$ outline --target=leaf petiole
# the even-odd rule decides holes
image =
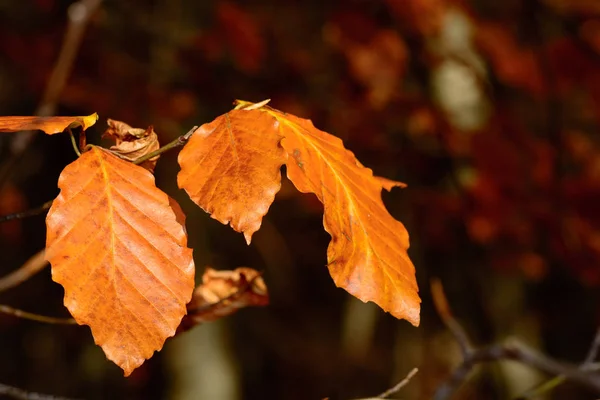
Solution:
[[[67,127],[66,130],[69,134],[73,148],[78,157],[82,156],[81,155],[81,151],[79,149],[79,147],[76,141],[73,133],[70,127]]]
[[[152,152],[140,157],[133,162],[133,164],[138,165],[159,155],[171,149],[185,145],[191,136],[198,128],[198,126],[195,126],[189,130],[186,134],[180,136],[171,142]]]

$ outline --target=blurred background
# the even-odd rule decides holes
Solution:
[[[103,0],[87,22],[64,87],[51,97],[53,115],[100,115],[100,121],[88,131],[88,142],[99,143],[109,117],[143,128],[153,124],[163,144],[229,110],[235,98],[258,102],[270,98],[270,106],[313,120],[316,126],[343,139],[347,147],[378,175],[406,182],[409,188],[382,194],[392,215],[405,224],[411,236],[410,255],[416,267],[423,304],[421,327],[415,328],[335,288],[325,265],[329,237],[322,227],[322,207],[313,195],[301,195],[286,181],[249,248],[241,235],[211,219],[176,188],[177,150],[162,155],[156,170],[157,185],[178,200],[188,216],[189,246],[194,248],[198,280],[205,265],[228,270],[245,265],[262,271],[272,299],[268,307],[243,310],[230,318],[201,326],[167,341],[164,349],[126,379],[94,344],[88,328],[42,324],[0,315],[0,383],[60,396],[94,399],[352,399],[377,395],[404,377],[415,366],[421,370],[397,396],[404,399],[427,399],[461,361],[460,350],[434,311],[429,290],[430,278],[440,277],[455,315],[477,345],[515,336],[552,357],[578,364],[584,359],[600,320],[600,0],[405,0],[285,1]],[[34,115],[43,100],[71,18],[80,16],[67,0],[0,0],[0,115]],[[59,172],[76,157],[66,135],[47,136],[38,134],[10,169],[0,192],[0,215],[36,207],[56,197]],[[533,369],[505,362],[482,366],[457,394],[456,399],[512,399],[547,378]],[[0,224],[0,276],[8,274],[45,246],[44,215]],[[0,294],[0,303],[49,316],[69,316],[62,304],[63,288],[51,281],[48,268],[20,286]],[[540,399],[591,399],[593,394],[566,383]],[[13,158],[15,134],[0,136],[0,164],[4,169]]]

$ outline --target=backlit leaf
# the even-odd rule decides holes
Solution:
[[[244,233],[247,243],[250,243],[252,234],[260,228],[262,218],[267,212],[281,186],[281,167],[285,161],[285,153],[279,145],[281,138],[277,133],[275,119],[266,113],[243,110],[232,110],[197,129],[179,155],[178,161],[181,167],[178,177],[178,185],[186,191],[192,200],[213,217],[224,224],[230,224],[234,230]]]
[[[147,170],[120,159],[106,150],[94,147],[64,169],[59,179],[60,194],[53,203],[47,217],[47,258],[51,264],[53,280],[61,284],[65,290],[64,303],[78,323],[90,326],[96,343],[102,347],[107,357],[121,367],[127,376],[162,347],[166,338],[173,336],[186,310],[194,288],[194,267],[191,250],[186,247],[187,238],[167,195],[155,187],[154,178]]]
[[[29,130],[41,130],[48,134],[54,134],[63,132],[66,128],[72,128],[81,127],[85,130],[96,123],[99,116],[95,113],[89,116],[69,117],[49,117],[27,116],[12,116],[0,117],[0,132],[13,132]]]
[[[324,205],[324,228],[332,237],[327,253],[329,271],[335,283],[362,301],[372,301],[396,317],[408,320],[415,326],[419,324],[420,302],[414,267],[408,256],[409,238],[405,227],[387,212],[381,198],[381,190],[404,185],[387,179],[375,177],[370,169],[364,167],[351,152],[345,149],[341,140],[314,127],[311,121],[280,112],[267,107],[258,110],[248,111],[257,115],[261,112],[275,117],[279,123],[279,132],[284,137],[280,143],[288,154],[287,169],[288,177],[301,192],[315,194]]]

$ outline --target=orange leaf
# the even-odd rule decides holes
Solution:
[[[29,130],[41,130],[50,135],[63,132],[66,128],[75,128],[81,126],[85,130],[96,123],[99,116],[95,113],[89,116],[69,117],[49,117],[27,116],[12,116],[0,117],[0,132],[13,132]]]
[[[52,266],[52,278],[65,288],[64,303],[78,323],[90,326],[96,343],[102,347],[107,357],[122,368],[126,376],[162,347],[166,338],[173,336],[183,316],[194,287],[194,267],[191,250],[186,247],[187,238],[167,195],[155,187],[154,178],[147,170],[120,159],[106,150],[94,147],[64,169],[59,179],[60,194],[53,203],[47,217],[47,258]]]
[[[104,132],[103,137],[113,138],[117,143],[109,149],[124,159],[132,162],[139,158],[159,149],[158,137],[151,125],[147,129],[133,128],[124,122],[108,119],[108,129]],[[152,172],[159,157],[158,155],[139,165],[147,169]]]
[[[230,315],[242,308],[253,306],[264,306],[270,303],[266,286],[258,271],[245,267],[240,267],[233,271],[219,271],[207,267],[203,275],[202,284],[195,289],[191,302],[187,305],[188,313],[181,324],[187,327],[216,320]]]
[[[232,110],[197,129],[179,155],[178,161],[181,168],[178,178],[178,185],[185,190],[193,201],[213,217],[224,224],[230,224],[234,230],[243,233],[249,245],[253,233],[259,229],[263,217],[267,212],[281,186],[281,167],[285,161],[285,153],[278,143],[281,139],[276,130],[276,121],[270,116],[264,113],[244,110]]]
[[[280,112],[264,106],[254,113],[262,111],[276,118],[283,138],[281,144],[288,154],[287,174],[298,190],[304,193],[314,193],[324,205],[324,228],[333,237],[327,252],[329,272],[337,285],[364,302],[372,301],[396,317],[405,319],[417,326],[420,320],[420,305],[414,267],[408,256],[409,238],[405,227],[387,212],[381,198],[381,190],[404,185],[387,179],[375,177],[370,169],[364,167],[351,152],[345,149],[341,140],[314,127],[311,121]]]

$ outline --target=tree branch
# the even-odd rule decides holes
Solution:
[[[560,362],[546,356],[515,340],[476,349],[472,348],[465,331],[452,315],[440,281],[436,279],[431,282],[432,295],[435,307],[443,322],[452,333],[463,350],[463,362],[452,374],[446,382],[439,387],[434,396],[434,400],[442,400],[451,398],[454,393],[468,378],[475,366],[481,363],[509,360],[516,361],[535,368],[550,375],[562,375],[564,379],[578,384],[596,392],[600,394],[600,375],[581,369],[574,365]],[[589,354],[596,355],[600,344],[596,345],[595,339]]]
[[[42,213],[50,208],[54,200],[50,200],[42,205],[40,207],[21,212],[0,216],[0,223],[16,219],[20,219],[28,217],[37,215]]]
[[[33,392],[29,392],[22,389],[0,383],[0,395],[8,396],[14,399],[25,400],[75,400],[71,399],[44,394]]]
[[[7,290],[13,287],[17,286],[25,281],[35,274],[42,270],[49,263],[45,258],[45,250],[41,250],[29,259],[27,260],[25,264],[15,271],[0,279],[0,292]]]
[[[70,318],[60,318],[50,317],[28,312],[10,307],[5,305],[0,305],[0,313],[1,313],[19,318],[40,322],[52,324],[57,324],[76,325],[77,323],[74,319]]]
[[[395,394],[409,383],[413,377],[417,374],[418,370],[418,368],[413,368],[402,381],[401,381],[393,387],[375,397],[378,399],[386,399]]]

